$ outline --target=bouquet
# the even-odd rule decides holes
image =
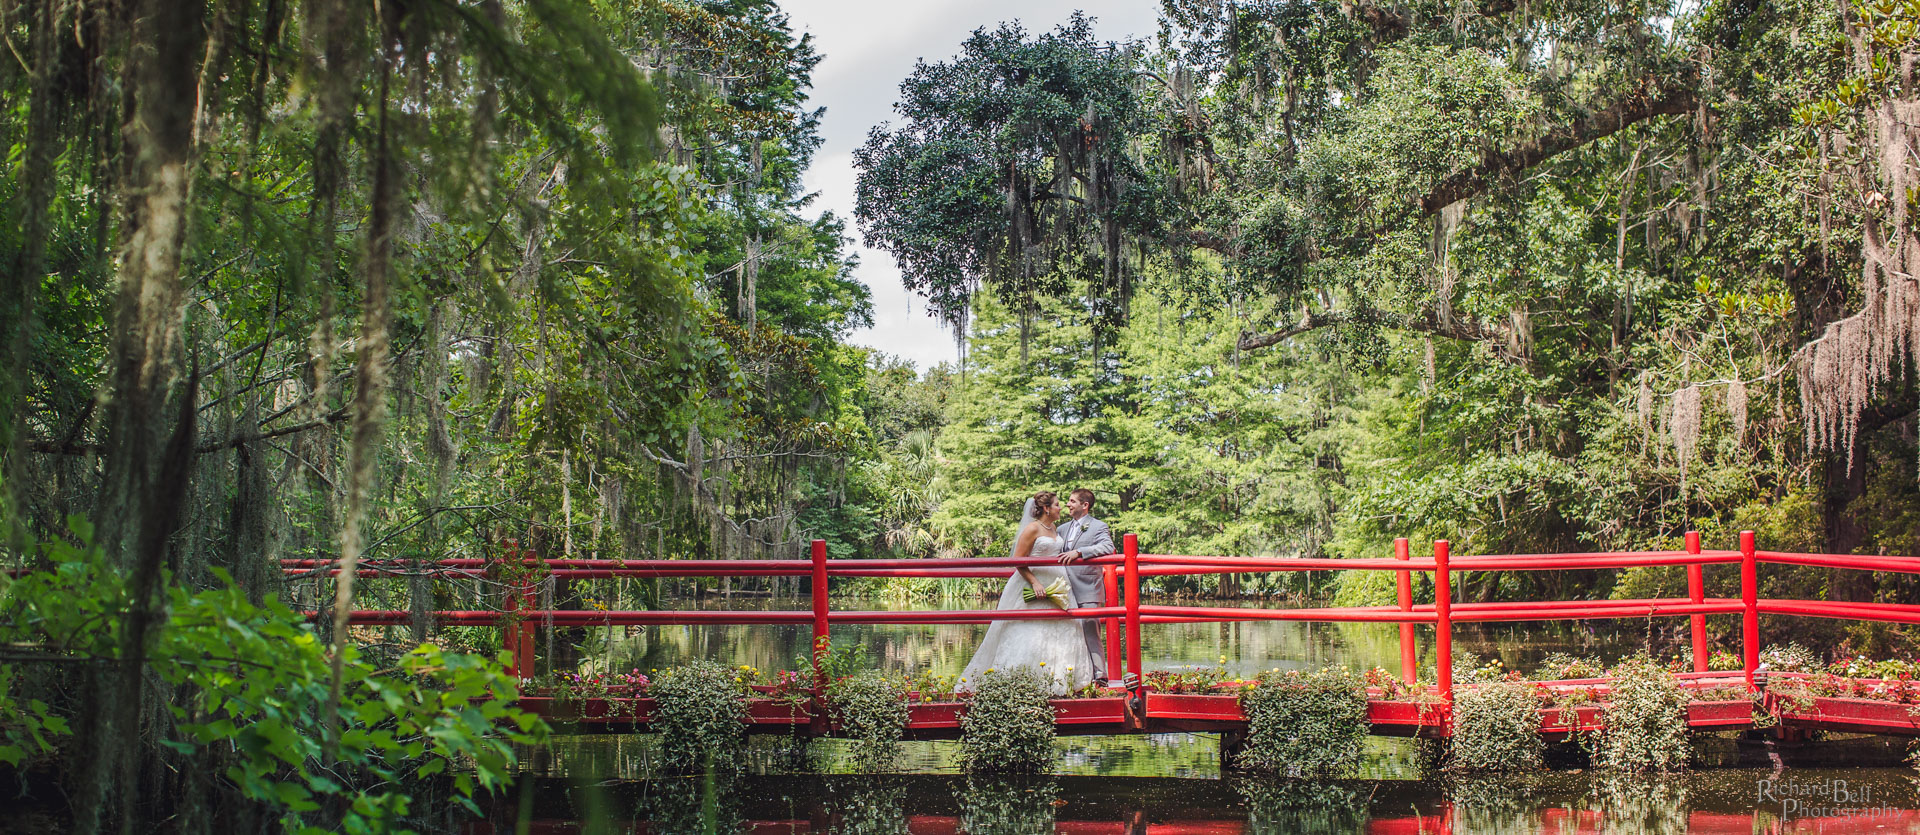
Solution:
[[[1036,593],[1031,584],[1022,588],[1022,597],[1024,601],[1030,603],[1038,599],[1044,599],[1063,610],[1069,608],[1066,585],[1064,579],[1055,579],[1040,592]]]

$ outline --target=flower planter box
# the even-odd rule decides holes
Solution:
[[[1060,726],[1085,725],[1122,725],[1127,721],[1126,696],[1073,699],[1067,698],[1049,700],[1055,711],[1056,724]],[[915,730],[959,729],[967,703],[960,701],[914,702],[909,702],[909,727]]]
[[[809,724],[813,718],[809,704],[760,698],[753,698],[748,701],[749,724],[758,725],[781,725],[785,726]]]
[[[1445,730],[1450,710],[1448,706],[1441,703],[1392,700],[1369,701],[1368,718],[1374,734],[1393,736],[1437,736]]]
[[[618,697],[562,698],[551,696],[523,696],[515,704],[550,721],[604,724],[613,723],[644,724],[650,720],[654,711],[654,700],[649,698]]]
[[[1162,693],[1147,690],[1144,700],[1145,718],[1202,721],[1244,722],[1246,718],[1240,706],[1238,695],[1220,695],[1189,693]]]
[[[561,698],[546,696],[525,696],[516,704],[551,721],[574,722],[585,724],[621,724],[644,725],[651,721],[655,712],[655,700],[649,697]],[[747,703],[747,724],[759,726],[785,726],[810,724],[812,717],[807,706],[763,698],[750,698]]]
[[[908,727],[914,729],[958,729],[967,703],[958,701],[935,701],[933,702],[910,702],[909,707],[909,716]]]
[[[1124,725],[1127,721],[1127,696],[1120,696],[1066,699],[1053,699],[1049,701],[1055,710],[1057,725]]]
[[[1769,693],[1768,708],[1783,721],[1790,721],[1797,725],[1846,732],[1920,736],[1920,716],[1913,713],[1917,706],[1896,702],[1846,697],[1800,697]]]
[[[1599,730],[1604,727],[1603,711],[1599,705],[1583,705],[1578,707],[1564,708],[1543,708],[1538,711],[1540,718],[1540,733],[1550,735],[1562,735],[1578,732]]]
[[[1720,701],[1695,701],[1688,704],[1688,722],[1691,727],[1705,729],[1747,728],[1753,724],[1753,702],[1747,699]]]

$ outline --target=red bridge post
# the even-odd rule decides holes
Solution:
[[[1690,615],[1693,672],[1708,672],[1709,662],[1706,635],[1706,619],[1704,614]],[[1687,573],[1690,601],[1696,605],[1704,602],[1704,566],[1698,563],[1687,566]],[[1697,531],[1688,531],[1685,535],[1685,549],[1689,554],[1698,556],[1701,552],[1700,536]]]
[[[1144,686],[1141,639],[1140,602],[1140,581],[1137,538],[1137,534],[1130,533],[1123,535],[1124,566],[1125,570],[1126,646],[1128,669],[1139,686]]]
[[[1116,617],[1108,617],[1106,621],[1105,637],[1106,657],[1106,669],[1110,678],[1125,673],[1125,659],[1121,650],[1121,639],[1122,620]],[[1103,576],[1105,599],[1111,605],[1120,599],[1118,575],[1114,566],[1108,565],[1103,568]]]
[[[521,613],[519,617],[512,619],[503,631],[505,649],[509,652],[508,673],[517,678],[533,678],[537,673],[537,660],[535,654],[535,638],[536,624],[525,613],[533,611],[537,605],[534,584],[528,579],[513,580],[506,593],[505,610],[509,613]]]
[[[815,716],[823,715],[819,709],[826,685],[825,672],[823,668],[824,657],[830,647],[828,590],[829,586],[826,559],[826,542],[820,538],[811,542],[812,600],[813,623],[812,636],[812,657],[814,688]]]
[[[1402,676],[1407,685],[1412,686],[1417,683],[1417,655],[1414,637],[1414,624],[1404,621],[1399,627]],[[1412,612],[1412,594],[1411,571],[1407,569],[1397,570],[1397,603],[1401,612]],[[1397,538],[1394,543],[1394,557],[1399,560],[1410,560],[1409,541],[1405,538]]]
[[[1440,697],[1451,705],[1453,692],[1451,616],[1450,611],[1450,580],[1449,567],[1450,543],[1446,540],[1438,540],[1433,543],[1435,564],[1434,583],[1437,649],[1436,656],[1436,678]]]
[[[1739,542],[1741,555],[1743,618],[1743,663],[1745,682],[1750,691],[1756,689],[1755,677],[1759,663],[1759,643],[1757,581],[1757,558],[1754,532],[1749,530],[1739,533]]]

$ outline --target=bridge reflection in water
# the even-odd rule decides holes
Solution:
[[[522,792],[512,792],[467,832],[477,835],[519,831],[535,833],[619,832],[626,833],[901,833],[911,835],[1280,835],[1287,833],[1356,835],[1646,833],[1920,833],[1920,797],[1911,771],[1892,769],[1793,770],[1781,772],[1741,769],[1644,779],[1561,773],[1419,781],[1190,780],[1161,778],[1071,777],[1001,780],[947,775],[750,777],[733,780],[663,780],[605,783],[537,779]]]

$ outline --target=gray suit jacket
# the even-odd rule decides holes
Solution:
[[[1079,520],[1069,520],[1058,528],[1063,541],[1061,552],[1079,550],[1083,557],[1105,556],[1116,552],[1108,525],[1089,514]],[[1104,570],[1099,566],[1069,565],[1065,570],[1075,606],[1092,606],[1105,605]]]

